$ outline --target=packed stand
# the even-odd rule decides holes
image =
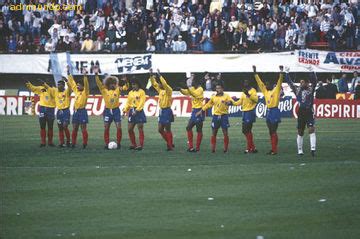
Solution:
[[[221,0],[201,0],[197,1],[183,0],[175,1],[169,0],[158,1],[134,0],[130,6],[125,7],[125,1],[119,0],[62,0],[54,1],[70,4],[78,4],[82,6],[82,10],[59,11],[36,10],[11,11],[11,4],[23,2],[24,4],[51,2],[43,0],[30,1],[26,0],[0,0],[0,52],[17,53],[57,52],[70,51],[75,53],[82,52],[149,52],[170,53],[193,52],[267,52],[300,49],[311,47],[335,50],[343,49],[350,50],[360,49],[360,35],[359,26],[360,8],[357,0],[343,1],[326,0],[322,1],[283,1]]]

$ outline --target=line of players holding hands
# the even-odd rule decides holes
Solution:
[[[51,87],[45,83],[40,86],[34,86],[30,82],[26,83],[28,89],[40,96],[39,120],[40,124],[41,147],[46,146],[46,124],[48,128],[48,145],[53,147],[53,124],[55,117],[55,106],[57,110],[56,116],[59,132],[59,147],[76,147],[78,129],[81,128],[84,149],[88,143],[88,134],[87,130],[88,116],[85,108],[89,94],[89,84],[86,70],[83,70],[84,78],[76,82],[69,72],[68,77],[58,82],[57,87]],[[236,101],[224,92],[224,87],[220,84],[216,85],[216,92],[205,105],[203,105],[204,97],[200,81],[195,78],[192,83],[192,87],[179,89],[181,93],[192,98],[192,112],[186,128],[188,141],[188,152],[199,152],[203,134],[202,129],[206,110],[213,108],[211,125],[212,129],[211,144],[212,153],[216,151],[216,137],[220,127],[224,136],[224,153],[228,152],[229,140],[228,130],[229,126],[228,111],[230,105],[242,106],[243,115],[242,130],[247,142],[245,153],[257,153],[253,138],[252,127],[256,119],[255,109],[258,99],[256,90],[251,87],[248,80],[244,81],[243,95]],[[140,88],[140,84],[134,77],[130,82],[120,81],[114,76],[106,76],[102,82],[99,75],[99,69],[95,66],[93,70],[96,82],[105,102],[105,109],[103,113],[105,149],[108,149],[110,125],[114,121],[117,134],[117,147],[121,148],[122,133],[121,118],[128,114],[128,133],[131,144],[130,149],[135,150],[142,150],[144,146],[144,123],[146,123],[146,117],[143,110],[146,98],[144,90]],[[288,75],[290,69],[286,68],[285,79],[295,94],[299,103],[297,144],[299,155],[303,155],[303,136],[306,125],[309,130],[311,149],[311,154],[315,156],[316,144],[313,110],[313,101],[316,82],[316,74],[310,70],[311,87],[308,80],[301,80],[299,87],[295,86]],[[280,74],[276,84],[272,86],[268,81],[264,83],[256,72],[256,66],[253,66],[254,75],[259,88],[264,95],[267,108],[266,121],[270,136],[271,150],[267,153],[274,156],[278,151],[278,140],[277,129],[281,120],[278,106],[280,101],[281,85],[284,79],[284,67],[279,65]],[[159,107],[158,132],[166,143],[168,151],[172,151],[174,147],[171,123],[175,120],[171,108],[173,91],[159,71],[155,73],[150,69],[150,82],[159,95]],[[68,127],[70,123],[70,97],[72,91],[75,95],[74,113],[72,119],[72,126],[71,141]],[[119,107],[119,97],[122,91],[128,91],[131,83],[131,89],[128,94],[126,105],[123,109],[122,116]],[[197,137],[195,147],[193,141],[193,130],[196,126]],[[136,125],[138,129],[139,141],[137,145],[134,129]]]

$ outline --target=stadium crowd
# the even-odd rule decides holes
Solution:
[[[360,8],[357,0],[342,1],[338,0],[296,0],[292,1],[284,0],[264,0],[260,1],[246,0],[146,0],[57,0],[53,1],[37,0],[0,0],[0,52],[17,53],[60,52],[64,51],[79,52],[155,52],[162,53],[195,52],[261,52],[282,51],[317,46],[332,50],[344,49],[353,50],[360,48],[360,35],[359,26]],[[19,11],[11,10],[12,4],[47,4],[51,2],[65,4],[77,4],[82,6],[82,10],[58,11],[38,10],[34,11],[28,10]]]

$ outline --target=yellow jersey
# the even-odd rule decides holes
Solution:
[[[152,85],[159,94],[159,105],[161,109],[167,108],[171,107],[172,101],[172,89],[167,83],[165,79],[161,76],[160,77],[160,81],[163,87],[163,89],[160,89],[160,87],[156,80],[154,76],[151,76],[150,79]]]
[[[57,87],[51,87],[45,83],[45,87],[49,90],[50,94],[55,98],[55,104],[57,109],[61,110],[66,109],[70,107],[70,101],[71,91],[70,86],[66,89],[63,91],[59,91]]]
[[[109,109],[113,109],[118,108],[120,104],[119,101],[119,97],[121,93],[120,87],[116,87],[116,89],[114,90],[110,90],[106,88],[100,79],[98,75],[95,76],[96,82],[96,83],[102,95],[105,102],[105,107]]]
[[[204,97],[203,94],[203,88],[201,87],[199,87],[195,89],[194,87],[191,87],[187,89],[181,89],[180,92],[185,95],[191,96],[192,100],[192,108],[199,109],[197,108],[202,108],[203,104]]]
[[[213,95],[207,103],[202,108],[203,111],[205,111],[213,107],[213,115],[223,115],[228,114],[229,103],[231,103],[234,105],[239,105],[240,103],[239,101],[235,102],[228,94],[224,93],[221,95]]]
[[[135,90],[131,90],[128,95],[127,101],[125,106],[123,110],[123,112],[127,112],[132,108],[133,108],[137,111],[139,111],[143,110],[146,98],[145,91],[141,89],[140,89],[136,91]]]
[[[238,102],[240,103],[238,104],[242,106],[242,111],[248,111],[252,110],[256,107],[258,100],[257,91],[253,88],[252,88],[248,91],[249,95],[248,97],[244,92],[241,96]]]
[[[258,74],[255,74],[255,79],[261,91],[264,95],[265,101],[268,108],[271,108],[278,107],[280,99],[281,87],[281,85],[283,81],[283,74],[280,74],[279,78],[275,87],[271,90],[267,90],[266,87],[260,78]]]
[[[41,106],[55,108],[55,100],[53,95],[51,95],[50,91],[45,88],[47,87],[41,86],[35,86],[30,83],[26,83],[26,87],[35,94],[37,94],[40,98],[39,106],[40,105]]]
[[[75,110],[80,109],[82,109],[86,107],[87,101],[89,94],[89,85],[87,76],[84,76],[83,80],[84,86],[84,90],[80,91],[77,88],[76,82],[75,81],[72,75],[69,75],[68,78],[68,83],[72,90],[75,94],[75,102],[74,106]]]

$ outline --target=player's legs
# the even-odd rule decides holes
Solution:
[[[164,125],[160,123],[158,123],[158,131],[159,133],[165,141],[167,144],[167,138],[165,132]]]
[[[110,140],[110,130],[111,122],[104,122],[104,135],[105,149],[108,149],[108,145]]]
[[[88,124],[84,123],[79,126],[81,126],[83,141],[83,148],[86,148],[88,143],[88,138],[87,125]]]
[[[48,135],[48,145],[50,146],[54,146],[53,141],[53,130],[54,118],[47,118],[47,122],[48,132],[47,137]]]
[[[62,125],[63,129],[66,139],[66,146],[68,146],[69,148],[70,144],[70,132],[68,127],[68,123],[66,122],[65,121]]]
[[[211,148],[213,153],[215,153],[216,149],[216,138],[218,131],[219,127],[213,127],[212,131],[211,142]]]
[[[121,148],[122,132],[121,121],[117,122],[115,122],[116,130],[117,147],[117,149],[120,149]]]
[[[144,144],[144,124],[142,123],[138,123],[137,126],[139,134],[139,140],[140,146],[137,147],[138,150],[141,150],[143,148]]]
[[[193,141],[193,132],[192,130],[195,125],[196,125],[194,121],[189,120],[188,123],[188,125],[186,127],[188,142],[188,151],[190,152],[194,152]]]
[[[41,142],[40,147],[44,147],[46,144],[46,121],[47,123],[45,116],[41,117],[39,117],[40,131]]]
[[[173,150],[174,146],[173,141],[173,135],[171,129],[171,123],[167,124],[166,124],[164,128],[165,129],[165,133],[167,138],[167,145],[168,151]]]
[[[222,130],[224,138],[224,152],[225,154],[228,150],[229,141],[228,130],[227,128],[222,128]]]
[[[60,120],[59,122],[58,120],[57,126],[58,124],[58,129],[59,143],[59,147],[64,147],[64,130],[63,125]]]
[[[310,139],[311,152],[312,156],[315,156],[316,146],[316,141],[315,126],[312,126],[308,127],[308,128]]]
[[[79,127],[79,123],[73,122],[72,127],[73,127],[72,132],[72,138],[71,143],[72,141],[72,147],[74,148],[76,146],[77,140],[77,135]]]
[[[135,135],[134,131],[135,123],[128,123],[128,133],[131,144],[130,149],[135,149],[137,146],[136,142]]]
[[[203,135],[202,131],[203,125],[203,121],[199,122],[196,125],[197,136],[196,145],[196,151],[199,151],[200,149],[200,147]]]
[[[297,141],[298,155],[303,155],[303,140],[304,132],[306,124],[306,121],[304,111],[301,109],[300,108],[298,112],[297,127],[298,130]]]
[[[246,138],[247,142],[247,150],[246,148],[245,153],[250,153],[257,152],[256,148],[253,141],[253,136],[252,131],[253,123],[251,122],[249,123],[243,122],[242,127],[242,132]]]
[[[278,137],[277,134],[278,123],[277,122],[272,123],[269,121],[267,121],[267,126],[269,130],[269,134],[270,136],[272,149],[271,150],[268,154],[275,155],[273,154],[277,154]]]

